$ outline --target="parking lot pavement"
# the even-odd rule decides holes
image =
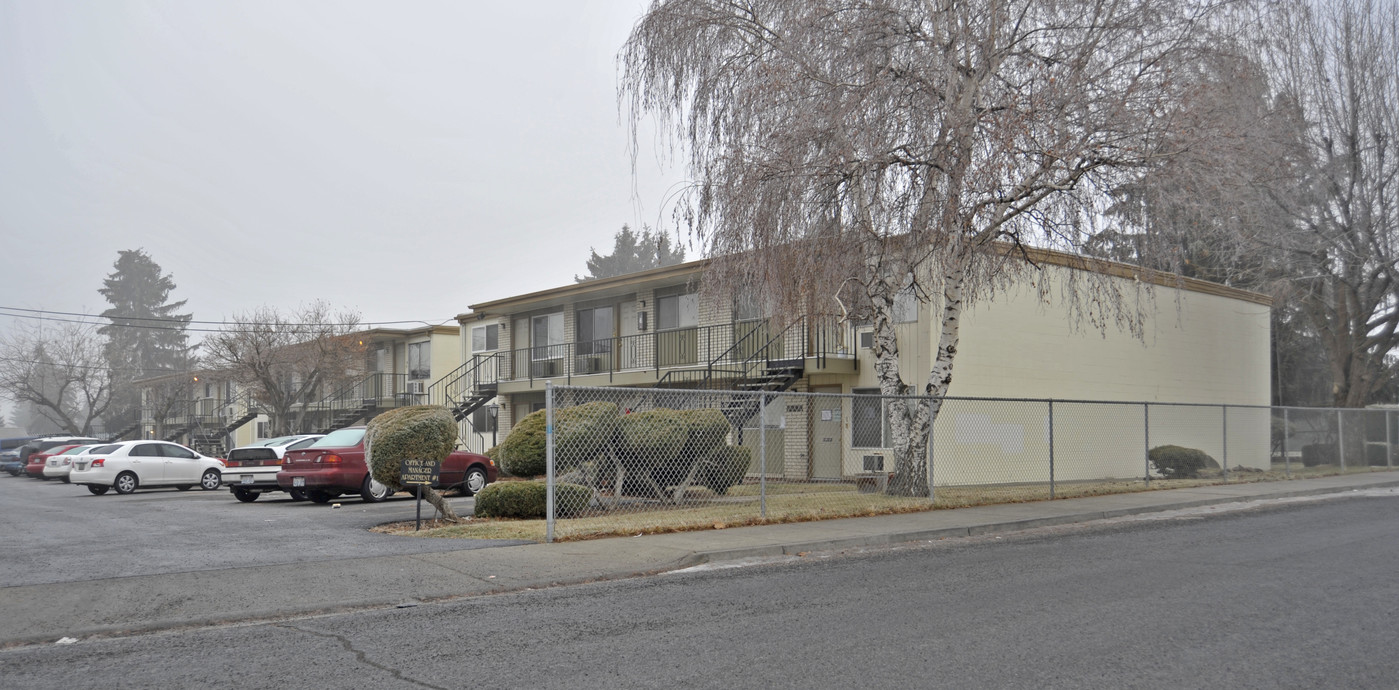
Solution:
[[[510,545],[524,542],[406,539],[368,532],[373,525],[414,518],[415,500],[404,493],[380,504],[365,504],[355,495],[327,504],[291,501],[285,493],[269,493],[252,503],[239,503],[227,490],[182,492],[172,489],[139,490],[135,494],[94,496],[80,486],[28,478],[0,476],[0,523],[7,527],[0,567],[0,585],[8,587],[229,568],[448,551]],[[454,496],[448,500],[459,514],[471,514],[474,499]],[[434,509],[424,501],[424,518],[434,516]]]

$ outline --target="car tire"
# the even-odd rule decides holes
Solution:
[[[42,481],[47,481],[51,478],[47,476],[42,474],[37,474],[39,475],[35,475]]]
[[[260,492],[250,490],[250,489],[239,487],[235,487],[232,491],[233,494],[238,501],[246,503],[250,503],[256,501],[260,495]]]
[[[206,491],[220,489],[221,481],[221,475],[219,471],[215,469],[207,469],[201,476],[200,485],[202,489]]]
[[[18,470],[10,469],[12,470],[8,470],[9,474],[13,477],[15,477],[19,476],[20,472]]]
[[[66,484],[71,483],[71,481],[69,477],[65,476],[61,478],[61,481]]]
[[[374,481],[371,476],[366,475],[361,488],[360,494],[364,502],[369,503],[376,503],[384,501],[389,495],[393,493],[387,486]]]
[[[303,489],[294,489],[288,489],[288,493],[292,501],[304,501],[308,499],[307,492]]]
[[[136,490],[139,486],[139,480],[134,473],[127,471],[119,474],[114,481],[113,487],[118,494],[130,494]]]
[[[328,503],[336,496],[328,491],[314,490],[307,491],[307,496],[312,502],[320,504]]]
[[[103,485],[87,485],[87,489],[94,495],[104,495],[109,491],[110,487]]]
[[[479,466],[472,466],[467,471],[463,483],[459,486],[460,492],[463,496],[473,496],[487,485],[488,481],[486,471]]]

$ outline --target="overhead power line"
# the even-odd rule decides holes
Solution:
[[[446,319],[436,323],[412,320],[350,323],[346,322],[326,323],[288,321],[278,322],[254,322],[185,320],[160,317],[117,316],[113,317],[81,313],[0,306],[0,315],[41,321],[69,323],[102,327],[133,328],[181,331],[197,333],[220,333],[252,327],[302,327],[327,326],[372,329],[377,327],[408,324],[430,326],[444,324],[455,319]],[[187,324],[221,325],[225,328],[201,328],[177,325],[157,325],[162,324]],[[124,321],[143,321],[152,323],[114,323],[108,319],[118,319]]]

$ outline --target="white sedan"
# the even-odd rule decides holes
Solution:
[[[49,479],[57,478],[66,483],[70,481],[69,477],[72,463],[77,456],[84,454],[90,449],[100,447],[99,444],[77,446],[59,454],[49,456],[46,460],[42,473],[44,477]]]
[[[205,456],[179,444],[161,441],[128,441],[89,449],[87,454],[75,458],[69,477],[71,483],[86,486],[91,493],[101,495],[114,488],[119,494],[128,494],[139,488],[162,486],[173,486],[183,491],[198,485],[206,491],[220,488],[224,460]]]
[[[240,502],[253,502],[264,492],[279,492],[283,490],[277,483],[276,477],[281,468],[282,460],[288,450],[297,450],[310,445],[323,436],[319,434],[301,434],[258,441],[246,446],[230,450],[227,456],[223,482]],[[306,500],[305,492],[293,488],[290,493],[294,501]]]

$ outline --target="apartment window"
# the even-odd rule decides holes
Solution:
[[[407,365],[409,379],[425,379],[430,377],[430,342],[411,343],[407,345]]]
[[[739,321],[757,320],[770,317],[772,310],[766,300],[761,299],[751,292],[745,291],[736,296],[734,310],[734,320]]]
[[[493,406],[487,406],[475,410],[472,414],[472,427],[476,433],[492,433],[497,431],[497,416],[498,408]]]
[[[532,359],[537,360],[546,360],[558,358],[561,354],[554,346],[564,345],[564,318],[561,312],[534,316],[531,320],[531,347],[533,348]]]
[[[666,330],[698,326],[698,294],[686,294],[662,296],[656,299],[657,311],[657,330]]]
[[[614,314],[612,306],[582,309],[577,312],[577,327],[578,353],[582,355],[603,354],[611,352],[612,348],[612,338],[614,334]]]
[[[918,321],[918,300],[916,294],[912,288],[906,288],[896,294],[893,304],[893,322],[898,323],[909,323]]]
[[[890,434],[888,418],[884,405],[884,401],[878,388],[852,389],[855,395],[851,400],[852,422],[851,430],[852,448],[884,448],[889,447],[887,440]]]
[[[484,352],[493,351],[499,349],[499,324],[489,324],[491,325],[477,326],[472,329],[472,352]]]

